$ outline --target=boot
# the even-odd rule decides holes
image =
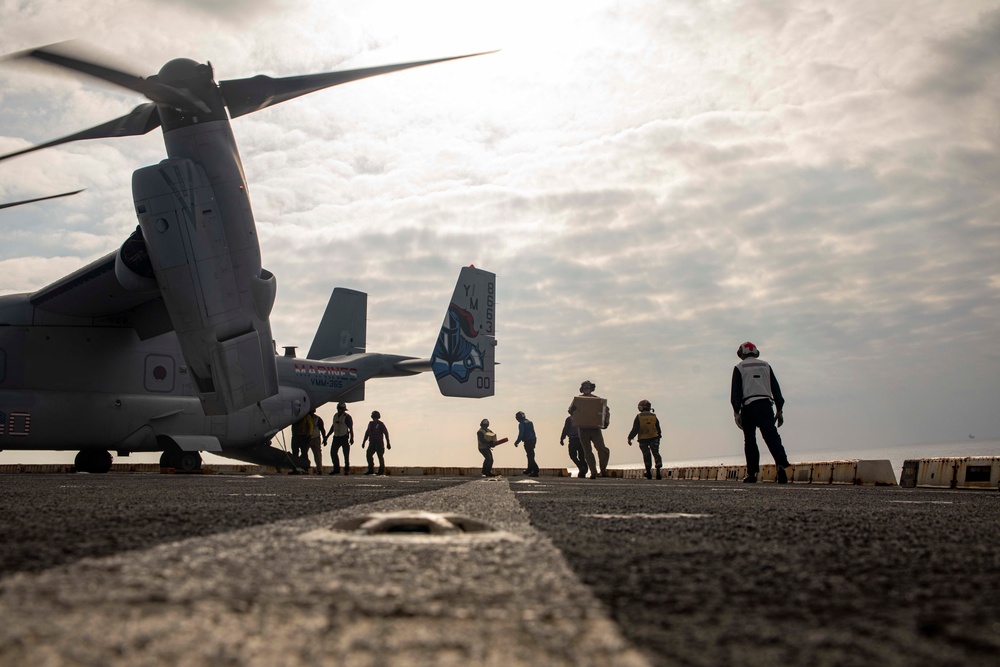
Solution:
[[[657,466],[655,477],[658,481],[662,479],[661,472],[661,468]]]
[[[788,479],[787,474],[785,469],[781,467],[777,467],[777,484],[788,484]]]
[[[645,472],[645,478],[648,479],[652,479],[652,477],[650,469],[646,469]]]
[[[743,483],[757,483],[757,473],[748,473],[742,480]]]

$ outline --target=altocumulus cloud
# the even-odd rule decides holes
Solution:
[[[501,53],[344,86],[233,121],[250,184],[265,262],[280,280],[273,326],[278,343],[307,348],[333,285],[369,291],[369,350],[428,355],[459,265],[474,263],[499,274],[498,397],[472,404],[438,398],[430,378],[374,382],[355,418],[376,407],[399,432],[395,463],[476,463],[471,433],[484,415],[512,431],[515,410],[527,411],[540,431],[542,465],[566,465],[565,452],[554,446],[570,396],[587,377],[612,401],[612,462],[638,456],[623,445],[636,399],[650,398],[667,427],[667,459],[738,453],[742,445],[729,417],[728,382],[738,343],[754,339],[774,364],[789,399],[785,435],[790,452],[841,445],[871,446],[1000,434],[995,397],[1000,394],[1000,303],[997,103],[1000,95],[1000,10],[995,2],[659,2],[509,3],[502,15],[474,22],[475,9],[463,3],[435,3],[419,18],[399,3],[374,2],[361,9],[279,2],[210,3],[199,8],[93,2],[93,16],[53,29],[60,3],[33,3],[31,12],[7,8],[0,20],[3,43],[22,48],[82,35],[152,71],[173,56],[212,60],[220,79],[266,73],[278,76],[499,48]],[[32,290],[116,246],[135,225],[128,184],[131,170],[161,158],[161,140],[150,138],[72,145],[5,165],[0,194],[9,199],[86,186],[79,199],[18,211],[2,255],[4,292]],[[15,110],[0,132],[0,150],[11,150],[122,114],[140,101],[98,85],[8,71],[0,67],[4,107]],[[498,465],[518,465],[517,450],[498,450]],[[160,26],[141,42],[134,27]],[[31,238],[42,227],[51,242]]]

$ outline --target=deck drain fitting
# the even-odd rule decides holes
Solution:
[[[376,513],[341,521],[333,526],[334,530],[347,531],[359,535],[425,535],[450,536],[474,533],[484,533],[497,531],[493,527],[483,521],[456,514],[440,514],[424,511],[401,511],[386,513]]]
[[[314,529],[300,536],[304,541],[335,544],[345,542],[362,543],[373,542],[412,546],[420,544],[432,546],[461,545],[465,548],[472,545],[500,541],[523,541],[520,536],[496,528],[483,521],[454,513],[436,513],[425,511],[398,511],[385,513],[373,513],[339,521],[330,528]]]

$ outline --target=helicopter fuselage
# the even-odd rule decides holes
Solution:
[[[0,450],[112,450],[122,453],[164,450],[168,441],[190,451],[232,451],[260,445],[316,407],[327,402],[363,396],[363,384],[371,378],[414,374],[395,367],[413,357],[372,353],[356,353],[319,361],[271,354],[279,373],[280,391],[259,403],[225,415],[205,415],[176,336],[170,332],[142,341],[131,327],[84,324],[37,325],[19,322],[10,315],[29,311],[24,302],[27,295],[9,295],[0,298]]]

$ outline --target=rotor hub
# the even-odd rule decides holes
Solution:
[[[188,58],[178,58],[167,62],[160,70],[157,76],[158,82],[168,85],[175,85],[184,83],[193,79],[204,80],[212,80],[212,69],[210,65],[202,64]]]

